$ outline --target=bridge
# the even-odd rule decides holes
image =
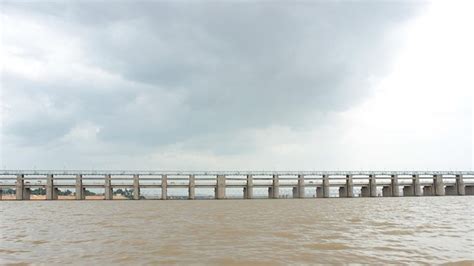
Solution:
[[[45,190],[45,200],[57,200],[60,189],[71,189],[76,200],[86,200],[86,189],[104,189],[104,200],[114,200],[114,189],[130,189],[135,200],[143,199],[140,190],[147,188],[157,189],[161,191],[161,200],[169,199],[168,188],[185,188],[187,192],[187,199],[196,199],[195,189],[206,188],[214,189],[214,199],[226,199],[226,188],[234,188],[241,189],[241,198],[246,199],[254,198],[254,188],[263,188],[268,192],[267,197],[273,199],[283,198],[279,191],[284,188],[291,189],[292,198],[307,198],[307,191],[313,191],[316,198],[330,198],[330,188],[335,187],[340,198],[363,197],[433,196],[456,195],[474,195],[474,171],[145,171],[89,170],[0,170],[0,199],[2,199],[2,191],[14,190],[16,200],[29,200],[33,189],[41,188]],[[355,195],[355,191],[360,191],[359,195]]]

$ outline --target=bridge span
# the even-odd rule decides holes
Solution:
[[[132,194],[131,198],[137,200],[144,198],[139,191],[149,188],[161,190],[160,199],[164,200],[169,199],[168,189],[177,188],[185,188],[187,192],[187,199],[196,199],[196,189],[205,188],[214,189],[214,199],[227,199],[226,192],[228,188],[241,189],[241,198],[250,199],[254,198],[254,189],[266,189],[268,198],[275,199],[284,197],[280,193],[281,189],[291,189],[291,198],[307,198],[308,191],[314,192],[314,198],[326,198],[331,197],[330,190],[332,186],[336,188],[338,197],[384,197],[417,196],[474,195],[474,171],[148,171],[86,170],[0,170],[0,200],[4,191],[14,191],[16,200],[29,200],[31,196],[31,191],[39,188],[45,190],[45,200],[57,200],[60,189],[67,189],[73,191],[74,198],[78,200],[86,199],[87,189],[104,189],[104,199],[109,200],[114,199],[114,189],[128,189]],[[356,195],[355,191],[361,192]]]

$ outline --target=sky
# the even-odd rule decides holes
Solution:
[[[472,33],[474,4],[469,1],[322,1],[304,2],[282,1],[181,1],[175,2],[89,1],[45,2],[0,0],[0,165],[1,169],[248,170],[474,170],[473,114],[474,96],[474,37]]]

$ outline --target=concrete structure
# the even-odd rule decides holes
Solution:
[[[135,174],[133,176],[133,199],[135,200],[139,200],[140,198],[140,188],[139,175]]]
[[[398,179],[398,175],[391,175],[391,195],[392,197],[396,197],[400,196],[399,184]]]
[[[83,179],[81,174],[77,174],[79,175],[76,175],[75,184],[76,196],[76,200],[84,200],[85,198],[85,189],[83,186]]]
[[[297,189],[296,197],[294,196],[296,198],[305,198],[305,186],[304,175],[298,175],[298,180],[297,187],[296,191]]]
[[[47,176],[46,193],[46,199],[49,200],[54,200],[58,199],[58,188],[54,187],[53,175],[52,174],[48,174]]]
[[[244,198],[247,199],[252,199],[253,197],[253,176],[251,175],[247,175],[246,178],[246,186],[244,188]]]
[[[30,199],[31,190],[41,188],[46,191],[45,198],[49,200],[57,200],[59,189],[75,188],[75,197],[79,200],[85,199],[86,189],[104,189],[104,199],[113,200],[113,189],[134,189],[132,198],[136,200],[145,198],[140,194],[143,188],[161,189],[161,199],[168,199],[167,192],[168,187],[188,189],[188,199],[195,199],[195,188],[214,188],[214,198],[219,199],[226,199],[226,188],[240,188],[243,192],[242,198],[249,199],[254,198],[254,188],[263,188],[268,189],[268,198],[287,198],[287,194],[281,195],[283,188],[290,188],[292,198],[305,198],[305,189],[315,191],[318,198],[326,198],[331,196],[352,197],[354,192],[354,186],[361,188],[361,197],[377,197],[377,186],[381,187],[382,195],[386,197],[395,196],[401,196],[399,187],[403,187],[403,196],[411,196],[474,195],[474,171],[434,172],[357,172],[353,171],[337,172],[303,172],[265,172],[259,171],[237,172],[203,172],[193,171],[189,172],[153,171],[38,171],[21,170],[0,171],[0,190],[16,189],[16,200],[26,200]],[[338,194],[330,195],[330,187],[339,188]]]
[[[373,173],[372,175],[369,175],[369,188],[370,192],[369,196],[372,197],[377,197],[377,186],[376,177]]]
[[[112,200],[113,198],[113,188],[111,182],[111,176],[110,174],[106,174],[105,177],[105,182],[104,189],[105,189],[104,193],[106,201],[107,200]]]
[[[269,188],[269,198],[271,198],[275,199],[279,198],[279,176],[277,175],[273,175],[272,180],[272,186],[270,190]]]
[[[433,176],[434,190],[434,195],[438,196],[442,196],[445,195],[444,183],[443,180],[442,175],[437,174]]]
[[[195,175],[190,175],[189,177],[188,194],[188,199],[195,199]],[[224,186],[224,194],[225,192],[225,184]]]
[[[168,184],[167,179],[167,175],[162,175],[161,182],[161,198],[162,200],[166,200],[167,198],[167,190]]]

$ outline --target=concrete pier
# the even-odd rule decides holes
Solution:
[[[167,190],[168,184],[167,179],[167,175],[162,175],[161,180],[161,198],[162,200],[166,200],[167,198]]]
[[[400,196],[399,185],[398,179],[398,175],[391,175],[391,196],[394,197],[398,197]]]
[[[435,175],[433,176],[434,190],[434,195],[439,196],[444,196],[445,194],[444,184],[443,180],[442,175]]]
[[[421,188],[420,184],[419,175],[412,175],[411,185],[405,185],[403,188],[403,196],[421,196],[422,192],[421,193]]]
[[[247,175],[246,178],[246,187],[244,189],[244,198],[247,199],[252,199],[253,197],[253,176],[251,175]]]
[[[76,200],[84,200],[85,198],[85,187],[84,189],[83,184],[82,176],[81,174],[77,174],[75,180],[75,187],[76,193],[75,191],[76,196]]]
[[[463,175],[456,175],[456,181],[457,195],[458,195],[462,196],[466,194],[465,191],[465,186],[464,182]]]
[[[225,199],[226,186],[225,177],[224,175],[218,175],[217,178],[216,182],[217,182],[215,190],[215,198],[218,199]]]
[[[413,175],[412,176],[412,180],[413,192],[413,196],[421,196],[422,194],[421,190],[420,181],[419,175],[415,175],[417,174]]]
[[[105,175],[105,187],[104,185],[105,191],[104,190],[105,199],[108,200],[112,200],[113,198],[113,188],[111,182],[111,176],[112,175],[109,174]]]
[[[297,197],[300,198],[305,198],[305,188],[304,175],[298,175]]]
[[[54,187],[53,175],[51,174],[49,174],[48,176],[47,174],[46,192],[46,199],[49,200],[54,200],[58,199],[58,189]]]
[[[139,200],[140,198],[140,190],[139,175],[135,174],[134,176],[133,174],[133,199],[135,200]]]
[[[195,175],[190,175],[189,178],[188,195],[188,199],[194,200],[195,198]]]
[[[16,193],[16,199],[18,200],[22,200],[29,199],[29,197],[25,197],[24,177],[24,175],[21,174],[16,176],[16,187],[15,185]]]
[[[322,187],[323,197],[325,198],[329,198],[330,194],[330,186],[329,179],[328,175],[323,175],[322,178]]]
[[[279,198],[279,176],[277,175],[273,175],[272,190],[272,197],[270,198],[277,199]]]
[[[377,191],[376,176],[374,175],[369,175],[369,185],[370,193],[370,197],[377,197]]]
[[[347,197],[353,197],[353,179],[352,175],[346,175],[346,187]]]

